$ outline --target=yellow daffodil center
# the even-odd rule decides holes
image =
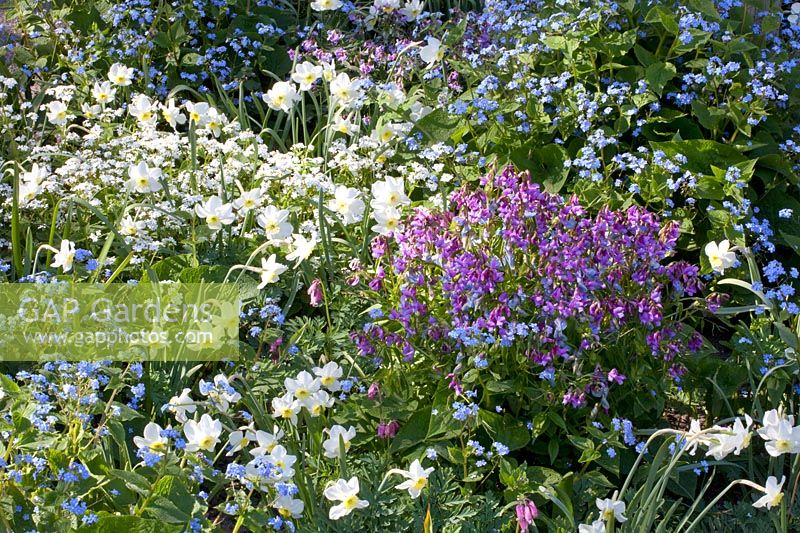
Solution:
[[[607,509],[602,512],[603,518],[605,520],[610,520],[614,515],[614,513],[612,509]]]
[[[346,498],[343,502],[344,507],[349,510],[355,508],[359,501],[358,497],[355,495],[351,495]]]
[[[279,508],[278,511],[284,518],[288,518],[291,516],[291,512],[289,509],[285,508]]]
[[[414,487],[416,490],[420,490],[424,488],[427,484],[427,479],[425,478],[419,478],[414,482]]]
[[[295,396],[299,399],[305,399],[309,397],[311,392],[307,389],[303,388],[297,388],[295,392]]]
[[[209,215],[206,220],[209,225],[213,225],[218,224],[220,223],[220,219],[218,216],[214,215]]]
[[[321,381],[322,385],[326,386],[327,387],[333,384],[335,380],[335,378],[331,376],[324,376],[326,377],[322,377],[320,381]]]
[[[787,440],[783,439],[779,439],[776,443],[776,446],[779,451],[783,453],[789,451],[791,447],[791,443]]]
[[[205,436],[199,441],[200,448],[204,449],[208,449],[212,447],[214,442],[214,438],[210,436]]]
[[[165,450],[166,448],[166,443],[167,442],[161,440],[151,443],[149,447],[151,451],[156,452],[160,452]]]
[[[289,408],[284,408],[281,412],[281,416],[284,418],[289,418],[293,416],[293,411]]]

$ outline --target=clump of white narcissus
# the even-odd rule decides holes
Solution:
[[[268,259],[258,268],[258,257],[235,267],[260,275],[260,289],[279,281],[285,271],[317,258],[320,243],[319,212],[313,208],[322,192],[328,231],[337,224],[346,226],[360,223],[369,204],[375,225],[360,227],[388,236],[400,227],[411,189],[421,184],[432,191],[453,178],[441,162],[453,155],[453,148],[437,142],[426,151],[425,162],[390,163],[396,147],[431,108],[408,96],[400,85],[392,83],[371,92],[332,63],[305,61],[296,66],[288,82],[280,82],[273,87],[275,103],[284,109],[295,104],[300,94],[322,80],[335,112],[329,127],[325,158],[309,156],[309,147],[298,144],[279,151],[267,150],[262,138],[244,130],[206,102],[178,101],[173,97],[161,102],[151,96],[119,90],[130,85],[137,73],[120,63],[112,66],[105,79],[81,80],[92,99],[81,111],[70,109],[79,85],[59,85],[46,90],[55,100],[44,106],[51,121],[65,127],[65,153],[74,152],[75,157],[56,160],[47,147],[31,146],[31,159],[58,164],[52,168],[36,163],[31,169],[21,168],[20,205],[25,209],[47,209],[58,198],[76,196],[117,219],[117,229],[131,250],[130,266],[154,262],[159,251],[174,248],[186,226],[182,212],[197,217],[210,231],[212,241],[221,230],[264,243],[257,249]],[[359,109],[371,99],[400,112],[402,106],[408,107],[410,121],[377,120],[370,135],[334,139],[336,131],[351,136],[362,128],[354,120]],[[423,4],[411,0],[400,10],[409,21],[419,16]],[[69,129],[72,119],[83,114],[80,137]],[[0,209],[0,221],[10,222],[11,210]],[[118,160],[135,162],[122,173]],[[103,238],[101,232],[93,232],[88,238],[95,243]],[[116,257],[107,257],[102,267],[112,267]],[[349,181],[347,185],[335,182],[339,174]],[[115,194],[121,188],[132,196]]]
[[[675,442],[670,453],[695,455],[701,446],[706,448],[706,456],[710,456],[719,462],[731,454],[738,455],[751,445],[753,418],[745,413],[744,417],[736,417],[730,426],[715,425],[703,430],[699,421],[692,419],[688,431],[682,431],[667,429],[656,431],[649,439],[639,454],[639,458],[628,475],[623,493],[647,450],[647,446],[658,436],[674,434]],[[765,442],[765,449],[770,456],[778,457],[784,454],[800,454],[800,426],[794,426],[794,416],[785,414],[783,406],[764,412],[760,428],[756,432]],[[776,476],[768,476],[763,486],[747,479],[739,479],[732,482],[699,514],[689,526],[691,530],[709,510],[715,504],[735,485],[746,485],[764,494],[751,504],[757,508],[771,509],[780,506],[783,501],[782,488],[785,482],[785,475],[779,482]],[[579,533],[604,533],[614,524],[629,521],[625,514],[626,504],[616,490],[611,498],[597,499],[596,504],[599,511],[599,517],[579,525]]]
[[[177,430],[171,425],[164,427],[154,422],[147,423],[141,436],[137,435],[133,439],[143,463],[150,467],[162,462],[167,454],[203,455],[211,465],[223,454],[235,461],[228,466],[227,479],[240,480],[244,485],[272,494],[281,483],[279,491],[270,498],[271,506],[285,518],[301,518],[306,504],[295,496],[298,492],[293,482],[298,456],[291,453],[282,443],[287,434],[276,423],[270,431],[259,429],[254,421],[232,428],[224,423],[243,397],[233,386],[238,377],[218,374],[211,381],[201,380],[199,386],[200,400],[193,399],[191,389],[185,388],[161,408],[162,412],[167,413],[179,424]],[[344,370],[338,363],[331,361],[284,380],[285,393],[273,399],[273,416],[276,421],[297,422],[297,416],[304,408],[312,418],[320,415],[322,410],[334,407],[335,398],[331,395],[350,388],[349,384],[343,385]],[[337,520],[369,505],[368,501],[359,497],[359,481],[356,476],[349,479],[331,480],[323,491],[324,496],[335,504],[330,508],[329,519]],[[377,492],[393,474],[406,479],[394,487],[417,499],[429,484],[429,478],[434,471],[432,466],[424,467],[419,459],[415,459],[406,470],[393,468],[387,472]],[[322,441],[322,456],[331,459],[343,459],[356,435],[356,428],[335,424],[323,431],[328,437]],[[248,462],[240,466],[235,462],[240,456],[249,458]]]

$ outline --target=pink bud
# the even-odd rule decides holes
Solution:
[[[308,288],[307,293],[310,299],[310,306],[317,307],[321,305],[323,301],[322,285],[320,280],[318,278],[313,280],[311,284]]]
[[[368,391],[368,398],[371,400],[375,400],[375,398],[379,395],[380,391],[379,384],[376,382],[374,382],[369,386]]]

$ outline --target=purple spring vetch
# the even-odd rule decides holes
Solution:
[[[618,211],[604,207],[592,214],[574,196],[568,199],[546,192],[527,175],[509,167],[498,174],[483,177],[479,187],[465,186],[451,193],[447,210],[417,208],[390,240],[378,236],[371,244],[376,263],[369,285],[383,305],[380,319],[352,336],[364,354],[374,354],[378,348],[387,346],[410,362],[421,353],[430,353],[439,364],[449,359],[454,365],[451,389],[469,360],[479,369],[491,365],[503,350],[522,357],[542,379],[555,383],[566,369],[582,376],[579,384],[571,377],[563,389],[565,404],[581,407],[587,394],[604,399],[609,386],[625,382],[626,362],[648,351],[674,377],[683,371],[673,358],[699,345],[697,338],[674,317],[665,318],[665,307],[672,313],[682,310],[680,299],[697,294],[701,288],[697,267],[682,261],[666,261],[674,252],[680,229],[675,222],[662,223],[657,215],[637,205]],[[640,349],[612,365],[598,356],[583,364],[585,371],[576,372],[577,364],[609,347],[622,338],[638,338]]]

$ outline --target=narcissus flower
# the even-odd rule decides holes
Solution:
[[[147,449],[152,453],[162,456],[167,449],[169,444],[169,440],[161,435],[163,430],[159,425],[153,422],[149,422],[144,429],[142,437],[136,436],[133,439],[134,444],[140,449]]]
[[[627,505],[622,501],[611,498],[607,498],[603,499],[597,498],[596,503],[597,508],[599,509],[603,520],[607,521],[613,519],[621,523],[628,521],[624,514]]]
[[[342,369],[336,362],[332,361],[327,363],[322,367],[315,367],[312,369],[315,375],[319,377],[321,385],[330,391],[335,392],[341,389],[339,381],[343,374]]]
[[[235,220],[231,204],[227,203],[223,203],[221,198],[217,196],[211,196],[205,203],[196,205],[195,212],[199,217],[204,218],[210,229],[215,230],[221,229],[223,225],[228,225],[234,222]]]
[[[444,54],[444,50],[439,39],[430,36],[426,38],[427,43],[426,46],[422,47],[419,52],[421,58],[430,68],[434,63],[442,61]]]
[[[220,421],[214,419],[208,414],[203,414],[199,422],[192,420],[187,421],[183,429],[187,441],[185,447],[186,451],[192,452],[201,450],[208,451],[213,451],[219,442],[219,438],[222,431],[222,425]]]
[[[109,81],[95,81],[92,91],[93,98],[100,104],[104,105],[112,101],[116,95],[116,90]]]
[[[704,249],[706,255],[713,270],[721,274],[724,273],[724,270],[733,266],[736,262],[736,256],[734,252],[730,250],[730,242],[727,240],[723,240],[718,244],[713,241],[708,243]]]
[[[783,494],[781,490],[786,478],[783,476],[779,484],[775,476],[768,476],[764,490],[765,494],[753,503],[753,507],[759,508],[766,507],[768,510],[780,505],[783,498]]]
[[[299,85],[299,91],[306,91],[310,90],[314,83],[322,77],[323,71],[323,67],[314,64],[307,61],[297,65],[291,76],[292,80]]]
[[[272,110],[279,110],[288,113],[301,98],[293,83],[282,81],[274,84],[262,97],[262,98]]]
[[[134,74],[134,69],[123,65],[119,63],[115,63],[109,68],[108,77],[109,81],[114,84],[120,86],[129,86],[132,82]]]
[[[309,258],[311,255],[318,242],[316,238],[307,238],[301,234],[293,234],[292,251],[286,255],[286,259],[292,261],[296,261],[296,265]]]
[[[337,501],[342,503],[332,506],[329,512],[329,518],[332,520],[337,520],[350,514],[353,510],[366,508],[370,505],[368,501],[359,499],[358,494],[360,488],[358,479],[353,477],[348,481],[341,479],[331,483],[324,491],[324,496],[330,501]]]
[[[288,210],[279,209],[274,206],[266,206],[259,214],[256,218],[258,225],[263,228],[266,237],[270,240],[280,240],[285,239],[291,235],[293,230],[292,225],[288,222],[289,212]]]
[[[61,240],[60,249],[56,251],[51,267],[56,268],[61,267],[65,273],[70,271],[72,269],[75,257],[75,243],[68,240]]]
[[[315,0],[311,2],[310,6],[313,10],[317,11],[321,11],[336,10],[342,7],[343,4],[341,0]]]
[[[773,457],[777,457],[785,453],[800,453],[800,426],[794,426],[794,416],[784,416],[782,410],[773,409],[764,413],[763,427],[758,430],[758,434],[766,441],[765,447],[769,455]]]
[[[286,266],[276,261],[276,255],[272,254],[269,258],[261,258],[261,268],[258,270],[261,277],[261,282],[258,286],[259,290],[264,288],[266,285],[274,283],[278,281],[281,274],[287,270]]]
[[[418,498],[422,491],[428,484],[429,475],[434,471],[434,467],[423,468],[419,460],[415,459],[411,464],[408,471],[400,470],[393,470],[393,472],[408,479],[395,487],[401,490],[407,490],[409,494],[412,498]]]
[[[333,199],[328,202],[328,208],[340,215],[343,224],[352,224],[361,220],[365,209],[365,205],[364,201],[360,199],[360,192],[356,189],[341,185],[336,188]]]
[[[57,100],[47,104],[47,117],[50,122],[58,126],[62,126],[66,124],[67,120],[67,106],[62,102]]]
[[[150,167],[144,162],[140,162],[136,165],[131,165],[128,169],[129,180],[127,183],[128,190],[132,192],[144,193],[155,192],[161,190],[162,186],[159,179],[162,175],[161,169],[154,167]]]
[[[325,457],[332,458],[338,458],[341,452],[340,447],[340,437],[344,444],[345,452],[349,449],[351,440],[356,436],[356,432],[355,428],[351,426],[347,429],[340,425],[334,425],[329,432],[329,438],[323,442],[324,453]]]

